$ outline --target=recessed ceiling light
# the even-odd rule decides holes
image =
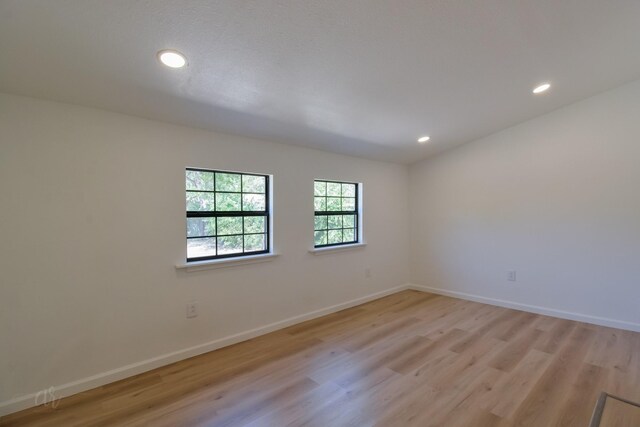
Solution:
[[[186,57],[178,51],[172,50],[160,50],[157,55],[160,61],[165,65],[171,68],[183,68],[186,64]]]
[[[533,89],[533,93],[536,94],[538,94],[547,91],[550,87],[551,86],[549,83],[546,83],[542,84]]]
[[[423,136],[421,137],[417,140],[417,141],[422,144],[423,144],[429,141],[430,139],[430,137],[428,136]]]

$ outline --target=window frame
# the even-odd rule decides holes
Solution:
[[[272,222],[271,188],[272,176],[268,174],[264,174],[216,169],[210,169],[190,167],[184,168],[185,176],[189,171],[213,173],[213,190],[190,190],[186,188],[186,181],[184,190],[185,198],[185,233],[187,248],[185,259],[187,264],[224,259],[251,257],[258,255],[268,254],[272,254],[272,238],[271,233],[272,227],[271,220]],[[265,178],[265,207],[264,211],[243,211],[243,194],[264,194],[262,193],[253,193],[249,192],[245,193],[242,191],[243,181],[242,177],[245,176],[256,176]],[[216,231],[215,236],[188,236],[188,222],[189,218],[216,218]],[[216,255],[211,255],[199,257],[188,257],[188,240],[200,238],[216,238]],[[189,192],[204,193],[209,193],[213,194],[214,204],[214,211],[191,211],[187,210],[186,196]],[[218,218],[222,217],[238,217],[242,218],[242,233],[239,234],[218,236]],[[218,237],[232,237],[234,236],[242,236],[243,240],[243,252],[218,255]],[[240,192],[226,191],[220,191],[216,190],[216,173],[240,175]],[[226,194],[240,194],[240,211],[219,211],[215,210],[217,201],[216,196],[217,193]],[[265,234],[265,249],[257,251],[244,252],[244,240],[246,235],[252,235],[255,234]],[[263,217],[265,222],[265,229],[264,233],[244,233],[244,217],[251,217],[249,216]]]
[[[362,208],[361,204],[362,190],[362,183],[347,181],[342,181],[327,179],[314,179],[313,195],[314,199],[314,226],[313,249],[319,249],[361,244],[363,240],[362,221]],[[315,211],[315,198],[324,196],[315,196],[315,182],[322,182],[327,183],[355,185],[355,205],[353,211]],[[326,216],[328,221],[328,217],[332,215],[354,215],[354,240],[352,241],[337,243],[329,243],[318,245],[315,244],[315,232],[320,230],[315,230],[315,218],[319,216]],[[328,237],[328,233],[331,229],[327,227],[327,242],[329,241]],[[324,198],[329,198],[328,194],[325,194]],[[341,195],[340,198],[346,197]],[[341,230],[345,229],[343,226]]]

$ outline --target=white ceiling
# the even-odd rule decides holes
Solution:
[[[367,157],[410,163],[640,77],[640,0],[183,0],[0,0],[0,91],[98,107],[139,116]],[[158,49],[173,48],[187,54],[189,66],[178,71],[162,67],[155,58]],[[554,85],[546,95],[532,96],[531,88],[544,80]],[[425,133],[432,137],[430,144],[419,146],[415,139]]]

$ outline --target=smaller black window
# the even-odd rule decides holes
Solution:
[[[269,176],[265,175],[197,169],[188,168],[186,172],[186,213],[187,261],[197,261],[268,253],[270,248],[269,215]]]
[[[358,243],[360,234],[359,199],[359,184],[324,180],[315,180],[314,187],[315,220],[314,231],[314,244],[316,248],[320,247]]]

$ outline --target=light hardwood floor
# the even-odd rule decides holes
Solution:
[[[255,339],[177,363],[61,400],[57,408],[37,407],[2,418],[2,425],[75,426],[104,425],[205,426],[444,426],[448,427],[519,426],[587,426],[598,395],[603,391],[640,402],[640,334],[522,312],[414,291],[404,291],[369,303],[284,329]]]
[[[605,399],[601,417],[595,416],[592,422],[592,427],[636,427],[640,426],[640,407],[634,402],[629,402],[620,400],[612,396],[609,396]]]

